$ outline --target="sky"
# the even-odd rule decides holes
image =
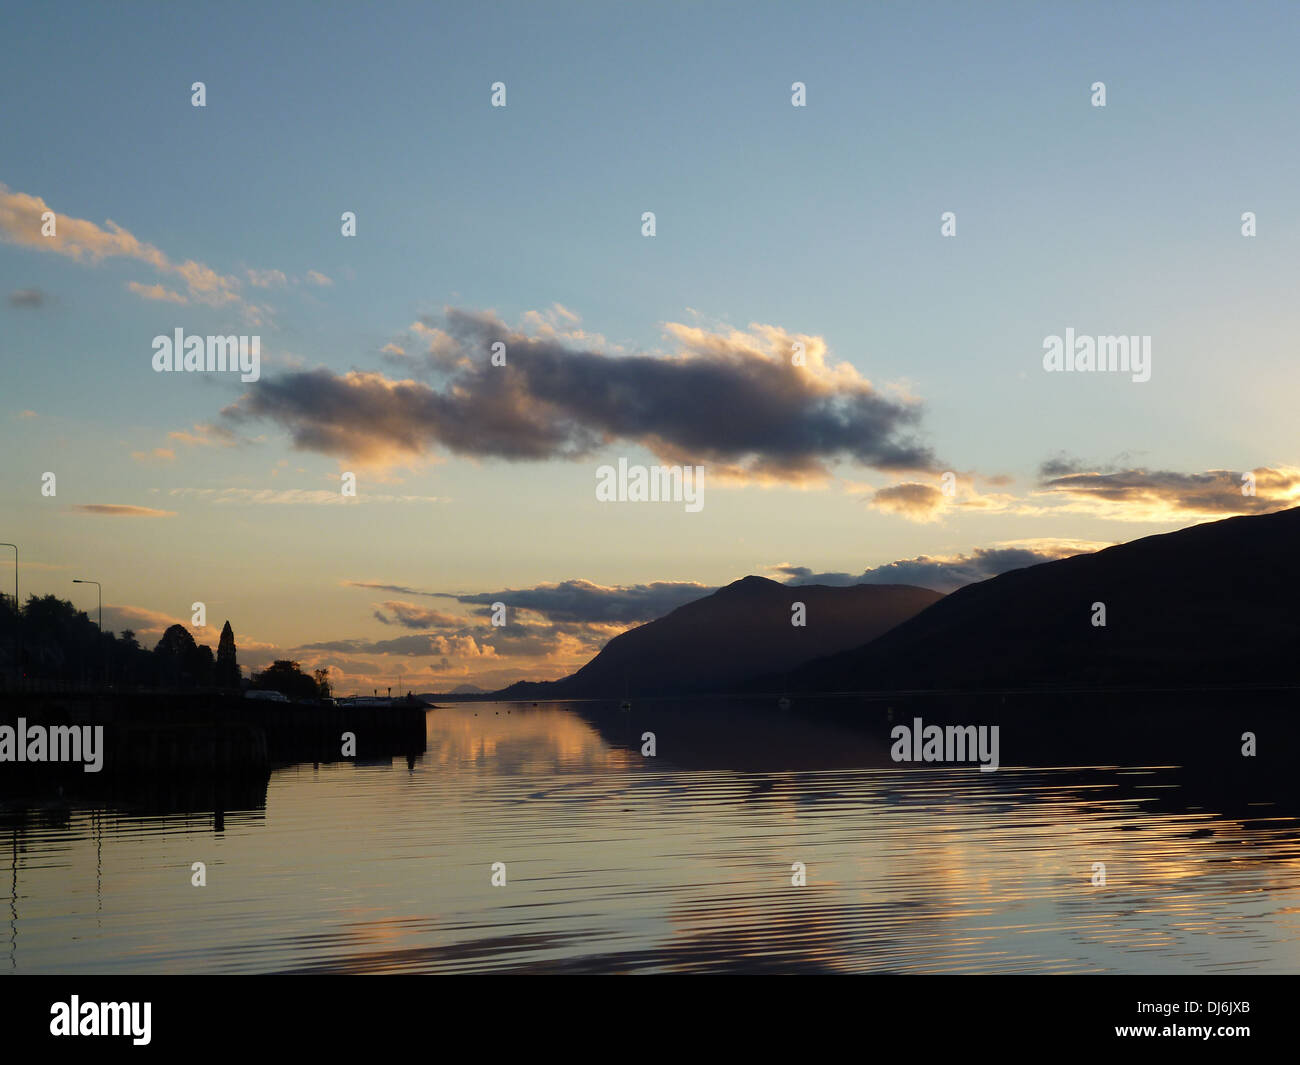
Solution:
[[[7,8],[0,64],[0,539],[20,544],[22,594],[57,594],[94,613],[93,579],[103,582],[106,627],[152,640],[205,604],[209,645],[229,618],[247,671],[282,656],[330,670],[340,693],[399,684],[429,691],[566,675],[616,633],[751,572],[787,581],[918,583],[944,591],[1011,568],[1218,518],[1291,506],[1300,490],[1293,426],[1300,148],[1294,135],[1300,14],[1293,4],[123,4],[15,4]],[[261,374],[154,371],[154,337],[257,336]],[[703,504],[598,500],[601,466],[703,466]],[[1149,337],[1149,375],[1045,368],[1048,337]]]

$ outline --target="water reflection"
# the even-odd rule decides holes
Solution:
[[[184,813],[106,807],[104,803],[5,800],[3,816],[8,968],[28,972],[771,971],[1077,972],[1294,971],[1300,966],[1300,841],[1294,807],[1284,795],[1222,794],[1200,774],[1173,768],[972,769],[897,768],[875,730],[763,707],[679,704],[632,707],[467,705],[429,713],[425,753],[362,764],[298,765],[279,770],[243,803]],[[207,863],[208,887],[190,886],[194,861]],[[490,886],[492,863],[506,863],[507,886]],[[639,754],[647,730],[656,735],[657,757]],[[807,867],[807,886],[790,883],[797,861]],[[1106,884],[1093,886],[1097,862],[1105,862]]]

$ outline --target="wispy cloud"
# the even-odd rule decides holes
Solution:
[[[497,601],[505,604],[509,615],[516,611],[526,611],[554,622],[626,625],[651,620],[669,612],[677,607],[715,591],[716,587],[694,582],[660,582],[623,586],[605,586],[581,579],[572,579],[553,584],[541,584],[527,588],[468,593],[433,591],[369,582],[345,581],[345,585],[411,595],[451,599],[482,608],[479,613],[486,614]]]
[[[407,602],[396,600],[386,600],[374,611],[374,618],[386,625],[395,625],[414,630],[424,631],[438,629],[459,629],[465,627],[467,619],[463,617],[449,614]]]
[[[247,269],[245,272],[250,284],[260,288],[271,288],[285,285],[288,281],[287,275],[282,271],[277,269],[265,270]]]
[[[171,462],[175,460],[175,452],[171,449],[158,447],[148,451],[131,451],[131,457],[136,461],[142,463]]]
[[[159,639],[167,628],[174,624],[186,624],[181,619],[164,613],[136,606],[104,604],[105,630],[113,632],[133,631],[143,646],[150,647]],[[205,630],[192,630],[198,638]],[[220,633],[209,632],[210,637]]]
[[[187,446],[204,447],[235,447],[238,443],[238,438],[227,427],[201,423],[194,425],[190,431],[181,430],[169,432],[167,437]]]
[[[1104,548],[1111,544],[1090,541],[1037,539],[1011,542],[975,549],[971,553],[942,556],[923,555],[870,568],[858,574],[839,572],[815,572],[806,567],[784,564],[771,568],[791,585],[823,584],[843,586],[861,584],[910,584],[946,593],[966,585],[1016,569]]]
[[[169,491],[170,496],[194,498],[216,504],[262,505],[358,505],[363,502],[367,504],[398,504],[407,503],[430,504],[444,501],[444,497],[419,495],[405,495],[365,492],[357,496],[343,496],[340,490],[294,488],[290,489],[242,488],[174,488]]]
[[[8,297],[8,302],[11,307],[26,309],[36,309],[44,306],[47,300],[46,294],[40,288],[30,288],[12,291]]]
[[[56,211],[40,197],[10,189],[0,183],[0,239],[32,249],[60,255],[86,265],[94,265],[108,258],[121,258],[147,265],[160,274],[175,278],[186,291],[183,295],[160,284],[129,283],[128,288],[142,298],[184,303],[189,300],[214,306],[237,305],[249,320],[260,321],[266,309],[245,302],[240,292],[241,284],[238,278],[224,274],[201,262],[191,259],[177,262],[156,246],[141,240],[124,227],[108,219],[102,224]],[[44,235],[42,218],[47,211],[55,215],[54,235]]]
[[[159,282],[149,286],[139,282],[132,281],[127,283],[128,290],[142,298],[153,301],[170,302],[178,304],[188,304],[187,298],[176,291],[167,288]]]
[[[1260,467],[1250,471],[1211,470],[1197,473],[1141,469],[1089,468],[1075,460],[1059,457],[1042,464],[1039,493],[1059,502],[1059,509],[1125,521],[1163,521],[1210,520],[1229,516],[1269,512],[1300,503],[1300,469],[1286,466]]]
[[[103,516],[126,517],[162,518],[175,517],[175,512],[131,505],[109,504],[76,504],[72,509],[81,513]]]

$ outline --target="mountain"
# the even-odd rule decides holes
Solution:
[[[789,670],[809,660],[858,645],[875,638],[942,598],[939,593],[908,585],[792,586],[750,575],[653,621],[615,636],[587,666],[556,682],[520,682],[499,693],[504,698],[567,698],[711,694],[731,692],[739,682],[760,672]],[[794,603],[804,603],[806,625],[792,625]]]
[[[487,690],[471,683],[463,683],[450,690],[452,694],[481,694],[486,692]]]
[[[867,645],[806,664],[787,678],[790,690],[810,692],[1082,686],[1086,687],[1296,683],[1296,653],[1300,641],[1300,508],[1263,515],[1231,518],[1014,571],[960,589]],[[780,682],[774,669],[753,686],[772,689]],[[1094,603],[1105,604],[1105,627],[1093,626]]]

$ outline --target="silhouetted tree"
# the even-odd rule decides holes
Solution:
[[[28,675],[39,678],[87,681],[102,678],[103,666],[100,635],[96,624],[69,602],[52,595],[29,597],[24,607],[21,620],[25,670]]]
[[[214,682],[219,687],[227,689],[239,688],[241,675],[237,660],[237,649],[232,628],[227,619],[221,634],[216,659]]]
[[[19,604],[10,596],[0,596],[0,672],[7,672],[16,676],[19,670],[18,657],[18,636],[21,617]]]
[[[317,687],[317,693],[320,698],[330,698],[332,694],[332,686],[329,680],[329,673],[328,668],[322,668],[313,671],[313,677]]]
[[[277,660],[270,667],[252,676],[252,686],[257,689],[277,691],[292,699],[313,699],[322,696],[317,681],[314,677],[303,672],[299,662],[290,660]]]
[[[210,687],[214,685],[215,669],[215,659],[211,648],[205,645],[198,645],[196,654],[193,660],[193,666],[194,682],[201,687]]]
[[[210,648],[197,645],[188,629],[179,624],[169,627],[152,652],[141,647],[134,632],[126,629],[119,638],[110,632],[100,633],[96,622],[70,602],[50,595],[32,597],[16,612],[9,597],[0,597],[0,674],[11,671],[14,643],[21,644],[21,675],[28,678],[102,683],[106,666],[110,684],[140,686],[209,686],[214,685],[218,666]],[[228,622],[222,638],[229,636],[232,662],[234,655],[233,635]],[[234,664],[234,686],[239,684],[238,665]]]
[[[168,686],[202,686],[211,685],[213,681],[214,661],[210,648],[197,645],[188,629],[180,624],[174,624],[165,631],[154,651],[157,666],[159,683]]]

